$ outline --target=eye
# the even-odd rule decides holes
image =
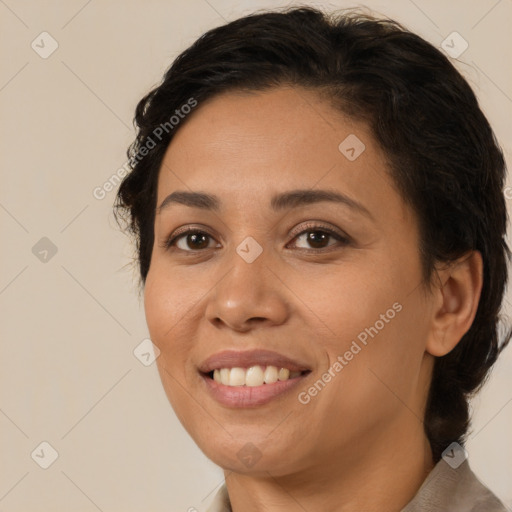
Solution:
[[[214,238],[207,233],[198,229],[190,228],[190,227],[185,230],[172,235],[162,243],[162,248],[169,249],[174,246],[183,251],[188,252],[198,251],[210,248],[209,243]]]
[[[336,245],[336,240],[340,246],[348,245],[350,241],[349,237],[343,235],[326,226],[315,224],[300,226],[304,229],[294,236],[293,240],[302,240],[303,243],[311,245],[308,247],[296,247],[302,250],[311,251],[321,251],[326,248]],[[214,245],[211,244],[214,240],[212,236],[206,232],[196,228],[190,227],[185,228],[185,229],[173,234],[160,245],[165,249],[168,250],[175,246],[178,249],[184,252],[198,252],[220,246],[220,244]],[[334,239],[334,243],[327,243]]]
[[[321,225],[309,225],[295,236],[294,240],[301,240],[305,244],[309,244],[310,247],[304,246],[297,248],[308,250],[320,250],[336,245],[337,240],[342,246],[350,244],[350,239],[342,234],[338,233],[332,229]],[[327,243],[334,238],[334,242],[330,244]]]

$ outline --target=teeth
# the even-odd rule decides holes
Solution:
[[[264,373],[264,379],[265,383],[270,384],[278,381],[278,372],[277,367],[273,366],[267,366]]]
[[[246,376],[246,372],[243,368],[239,368],[235,367],[236,368],[231,368],[229,378],[229,385],[232,386],[240,386],[245,385]]]
[[[227,385],[229,385],[230,379],[230,369],[228,368],[224,368],[220,370],[220,377],[222,384]]]
[[[238,367],[215,369],[213,373],[213,379],[220,384],[231,386],[247,386],[251,387],[260,386],[264,384],[271,384],[280,381],[285,381],[300,376],[302,372],[298,371],[289,372],[291,371],[283,367],[279,369],[275,366],[268,366],[264,367],[257,365],[246,369]]]
[[[258,366],[253,366],[248,369],[245,373],[245,385],[253,387],[256,386],[260,386],[264,384],[264,373],[262,367]]]
[[[284,381],[289,379],[290,372],[289,370],[285,368],[281,368],[279,371],[278,375],[278,379],[281,381]]]

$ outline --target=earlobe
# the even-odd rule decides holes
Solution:
[[[439,357],[448,354],[459,342],[472,325],[477,310],[483,283],[483,261],[480,251],[471,251],[446,268],[438,272],[440,282],[433,292],[433,302],[431,327],[426,346],[426,350],[429,354]]]

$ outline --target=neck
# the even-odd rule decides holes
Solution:
[[[395,432],[394,439],[376,439],[372,445],[365,443],[364,452],[359,445],[353,454],[344,454],[328,461],[324,460],[299,472],[282,476],[272,475],[272,470],[265,471],[256,476],[225,471],[225,478],[233,512],[275,512],[285,510],[292,512],[304,512],[304,510],[321,510],[325,512],[354,512],[364,510],[378,510],[382,512],[395,512],[402,509],[415,495],[428,474],[434,466],[430,446],[424,434],[422,425],[416,425],[414,431],[407,436],[403,436],[403,431]]]

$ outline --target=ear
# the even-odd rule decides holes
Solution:
[[[426,346],[426,351],[433,356],[443,356],[449,353],[458,343],[471,326],[477,310],[483,283],[483,261],[480,251],[471,251],[449,266],[438,271],[439,281],[433,292],[433,303],[431,327]]]

